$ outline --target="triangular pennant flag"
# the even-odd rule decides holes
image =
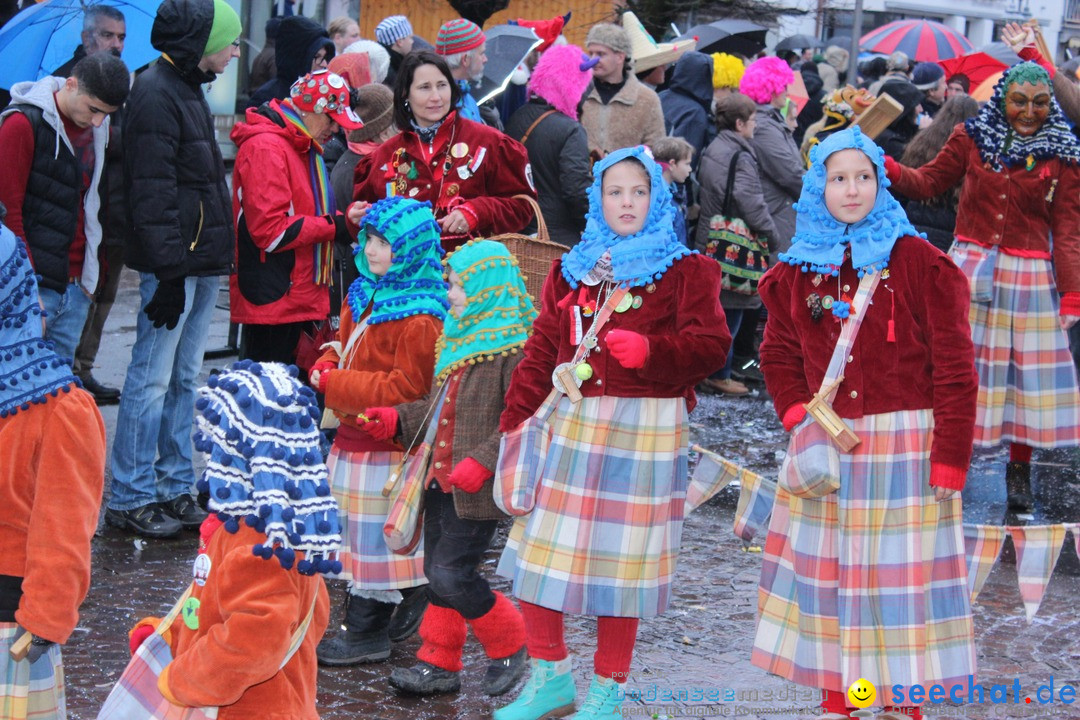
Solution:
[[[1027,619],[1029,623],[1038,609],[1055,566],[1059,557],[1065,534],[1065,525],[1054,525],[1027,527],[1010,527],[1017,558],[1016,564],[1020,593],[1025,605]]]
[[[763,534],[767,528],[775,502],[777,487],[777,480],[769,479],[744,469],[740,476],[741,485],[739,498],[734,521],[734,533],[748,543],[755,535]]]
[[[1080,558],[1080,523],[1075,523],[1071,524],[1066,524],[1066,529],[1071,530],[1075,548],[1078,558]]]
[[[964,525],[964,533],[968,572],[968,586],[971,602],[974,603],[976,599],[998,559],[1006,536],[1006,529],[1001,526],[977,525]]]
[[[700,453],[701,457],[688,486],[685,501],[685,512],[688,514],[708,500],[733,481],[739,479],[742,468],[733,462],[698,445],[694,445],[691,449]]]

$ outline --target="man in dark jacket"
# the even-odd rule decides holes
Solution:
[[[123,13],[114,7],[102,4],[94,4],[87,7],[84,13],[83,28],[81,35],[81,43],[75,50],[73,57],[50,74],[57,77],[69,77],[75,64],[84,57],[100,52],[109,52],[116,57],[121,56],[126,38],[126,22]]]
[[[675,64],[671,79],[666,89],[659,93],[667,135],[681,137],[689,142],[695,148],[691,166],[696,170],[700,158],[704,150],[716,135],[715,121],[711,111],[713,96],[713,58],[707,54],[695,51],[685,53]]]
[[[164,55],[135,81],[124,113],[124,175],[132,235],[127,248],[127,264],[139,272],[142,312],[137,315],[136,338],[120,404],[112,458],[112,492],[105,518],[109,523],[151,538],[173,536],[183,528],[197,529],[205,516],[189,493],[196,481],[190,453],[194,396],[220,276],[231,272],[235,247],[235,233],[224,165],[201,84],[213,81],[239,53],[240,19],[224,0],[165,0],[158,9],[151,35],[152,45]]]
[[[316,70],[325,70],[335,55],[335,46],[326,29],[309,18],[302,16],[292,16],[282,19],[275,44],[275,54],[276,76],[261,86],[251,95],[247,107],[254,108],[273,99],[283,99],[287,97],[291,86],[298,78]]]

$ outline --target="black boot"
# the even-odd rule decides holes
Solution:
[[[1031,468],[1029,463],[1015,462],[1009,462],[1006,467],[1006,484],[1008,509],[1016,512],[1029,513],[1033,510],[1033,501],[1031,493],[1030,480]]]
[[[391,615],[395,607],[393,603],[384,602],[346,593],[346,611],[343,627],[332,639],[324,638],[317,647],[317,657],[319,664],[329,666],[344,666],[383,661],[390,656],[390,642],[387,629]]]
[[[390,641],[395,643],[403,641],[415,634],[419,627],[429,602],[428,586],[426,584],[412,588],[402,589],[403,600],[395,609],[388,628],[388,633]]]

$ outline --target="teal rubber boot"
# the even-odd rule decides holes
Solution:
[[[529,678],[517,699],[508,705],[498,709],[493,714],[494,720],[541,720],[545,718],[561,717],[573,710],[576,691],[573,680],[568,657],[566,661],[554,662],[534,659],[530,660],[531,669]],[[563,665],[564,669],[558,668]]]
[[[621,708],[624,697],[620,684],[611,679],[594,675],[585,700],[578,712],[572,716],[571,720],[614,720],[622,718]]]

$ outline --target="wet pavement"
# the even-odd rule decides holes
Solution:
[[[807,692],[749,665],[761,552],[746,551],[731,529],[738,492],[730,487],[687,519],[674,601],[668,614],[642,623],[627,691],[643,698],[625,703],[624,717],[741,717],[748,718],[813,717],[817,703]],[[92,586],[81,611],[80,623],[64,651],[70,718],[92,719],[128,660],[126,631],[139,617],[164,614],[189,581],[197,542],[194,532],[172,541],[145,541],[103,526],[94,541]],[[979,673],[977,681],[987,688],[1019,679],[1024,695],[1032,697],[1041,684],[1080,686],[1080,569],[1070,535],[1039,612],[1030,625],[1026,622],[1012,563],[998,562],[975,606]],[[427,700],[397,696],[385,683],[392,668],[411,665],[419,643],[415,637],[396,646],[387,663],[319,671],[319,710],[324,720],[390,720],[487,718],[502,701],[484,696],[480,687],[486,661],[472,638],[467,646],[461,693]],[[694,440],[762,474],[775,476],[786,438],[768,400],[756,394],[745,398],[704,397],[691,417]],[[1080,450],[1034,453],[1037,509],[1029,523],[1080,522]],[[127,271],[108,323],[95,377],[106,384],[121,386],[133,341],[138,296],[136,275]],[[1004,452],[978,452],[964,500],[966,522],[996,524],[1024,522],[1004,515]],[[942,706],[932,717],[955,718],[1025,717],[1080,718],[1080,705],[1026,703],[1015,705]],[[567,644],[573,654],[580,701],[590,676],[596,622],[587,618],[567,617]],[[208,347],[215,348],[226,344],[227,310],[217,311]],[[341,585],[331,582],[332,628],[340,621]],[[116,423],[116,406],[102,408],[110,440]],[[498,551],[491,549],[484,560],[492,578]],[[228,360],[207,361],[204,373],[224,365]],[[507,582],[495,577],[493,585],[508,593]]]

